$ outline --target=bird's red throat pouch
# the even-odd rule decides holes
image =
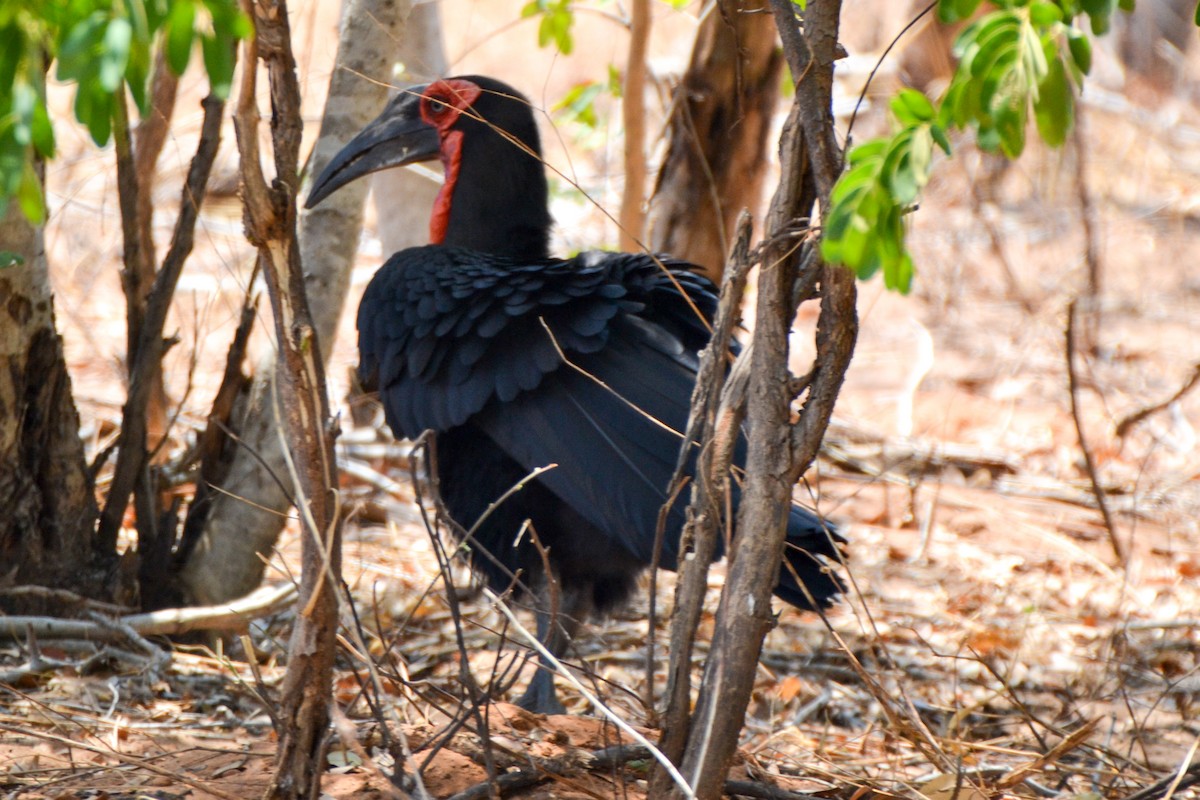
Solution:
[[[430,222],[430,243],[443,244],[446,235],[453,194],[458,177],[462,153],[463,131],[453,129],[463,112],[470,107],[483,91],[473,82],[462,80],[436,81],[428,87],[426,96],[447,106],[445,113],[437,114],[432,113],[428,103],[423,103],[421,108],[422,118],[437,129],[441,140],[440,157],[444,167],[444,182],[435,200]]]

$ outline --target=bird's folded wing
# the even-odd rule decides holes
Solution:
[[[629,322],[614,324],[607,346],[595,353],[575,356],[561,369],[545,377],[536,391],[523,395],[520,402],[491,407],[472,421],[527,470],[554,463],[558,465],[538,479],[598,528],[618,539],[629,552],[648,564],[652,558],[657,522],[680,450],[694,375],[686,361],[690,353],[669,353]],[[673,569],[686,494],[672,505],[660,564]]]
[[[562,367],[558,347],[585,354],[605,346],[609,321],[627,305],[626,290],[599,266],[584,270],[562,261],[522,264],[468,250],[431,246],[400,251],[377,272],[364,294],[358,313],[361,376],[367,385],[379,390],[390,426],[398,436],[414,438],[426,429],[444,430],[461,424],[494,399],[504,404],[538,385],[545,374]],[[556,341],[545,335],[545,323],[554,326]]]
[[[506,404],[540,385],[543,377],[562,368],[566,359],[595,353],[607,345],[615,319],[642,312],[662,324],[646,324],[661,332],[659,346],[681,353],[702,346],[708,335],[703,314],[712,314],[716,299],[697,276],[671,276],[654,257],[589,252],[574,259],[523,263],[458,248],[431,246],[400,251],[377,272],[365,292],[359,310],[360,375],[365,384],[380,391],[390,426],[397,435],[414,438],[426,429],[444,430],[462,424],[494,400]]]

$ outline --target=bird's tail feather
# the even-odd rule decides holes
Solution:
[[[788,523],[787,541],[779,581],[774,591],[776,596],[799,609],[812,610],[828,607],[845,588],[844,583],[831,568],[830,562],[841,563],[840,544],[846,542],[833,525],[804,508],[793,506]]]

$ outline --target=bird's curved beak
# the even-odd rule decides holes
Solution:
[[[386,168],[435,159],[439,155],[440,143],[438,132],[421,118],[419,103],[425,87],[421,86],[405,90],[390,101],[383,112],[337,153],[313,184],[304,207],[311,209],[339,188],[357,178]]]

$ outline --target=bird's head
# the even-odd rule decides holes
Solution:
[[[314,183],[306,204],[310,209],[336,190],[356,178],[387,168],[440,158],[445,169],[445,181],[434,207],[430,225],[430,241],[509,255],[544,255],[551,223],[547,207],[547,187],[541,160],[538,130],[529,100],[503,82],[481,76],[462,76],[404,89],[388,103],[383,112],[336,154]]]

